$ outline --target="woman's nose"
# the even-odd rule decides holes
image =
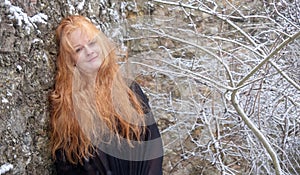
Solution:
[[[89,55],[93,53],[92,47],[91,49],[89,46],[87,46],[85,47],[86,51],[86,54]]]

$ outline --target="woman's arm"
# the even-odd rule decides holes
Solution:
[[[155,140],[155,143],[154,141],[152,146],[152,144],[148,145],[147,152],[154,153],[157,155],[161,155],[159,156],[155,156],[155,158],[150,160],[147,159],[145,162],[146,164],[148,174],[146,175],[162,175],[163,151],[163,146],[160,133],[158,127],[152,114],[150,104],[149,106],[149,101],[147,97],[143,92],[140,86],[135,82],[133,82],[130,87],[133,92],[135,93],[139,100],[142,106],[144,112],[146,116],[146,124],[148,123],[145,136],[145,140],[143,141],[151,141]],[[147,154],[146,157],[148,157]]]
[[[83,164],[77,163],[79,164],[73,164],[66,160],[66,158],[62,150],[58,150],[56,153],[56,159],[54,163],[57,174],[58,175],[106,175],[106,173],[104,173],[104,169],[102,165],[101,161],[98,160],[96,156],[91,157],[90,159],[86,160],[83,161]]]
[[[54,162],[55,167],[57,174],[58,175],[65,175],[80,174],[80,167],[74,164],[72,164],[68,161],[66,159],[65,155],[64,155],[62,150],[58,150],[57,152],[56,150],[56,158]]]

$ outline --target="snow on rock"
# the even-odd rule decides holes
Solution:
[[[5,0],[4,5],[6,7],[8,7],[10,15],[7,16],[11,19],[15,19],[18,21],[18,25],[21,26],[24,24],[25,25],[25,29],[29,32],[30,32],[30,27],[32,27],[36,28],[38,27],[34,24],[37,23],[41,23],[46,24],[48,19],[48,16],[43,13],[39,13],[31,17],[30,17],[25,13],[23,12],[22,8],[21,8],[17,6],[12,5],[10,1],[9,0]]]
[[[22,69],[23,68],[19,65],[17,65],[17,68],[20,72]]]
[[[12,93],[11,92],[7,92],[7,96],[12,96]]]
[[[2,103],[8,103],[9,101],[4,97],[2,97]]]
[[[83,1],[78,3],[77,8],[78,10],[82,10],[84,6],[85,2],[85,0],[83,0]]]
[[[12,168],[13,170],[13,165],[8,163],[3,164],[0,168],[0,175],[5,173],[11,170]]]
[[[47,21],[48,20],[48,16],[43,13],[39,13],[37,14],[32,17],[31,16],[31,21],[33,22],[44,23],[42,24],[47,24],[46,20]]]

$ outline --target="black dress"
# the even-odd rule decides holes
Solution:
[[[152,124],[146,127],[146,133],[143,138],[144,141],[149,141],[156,140],[156,144],[152,146],[147,145],[146,149],[149,154],[147,157],[153,153],[161,156],[153,156],[153,159],[137,160],[127,160],[118,158],[100,150],[95,153],[93,157],[83,161],[83,165],[79,164],[72,164],[66,160],[66,158],[63,153],[63,150],[58,150],[56,153],[56,159],[54,163],[56,168],[57,175],[162,175],[163,149],[159,131],[157,126],[155,122],[152,122]],[[148,99],[142,91],[140,87],[137,83],[132,83],[130,87],[132,91],[136,94],[142,105],[144,112],[149,119],[155,121],[149,107]],[[145,149],[140,149],[144,151]]]

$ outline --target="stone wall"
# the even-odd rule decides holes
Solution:
[[[108,30],[110,22],[118,22],[122,17],[123,12],[126,18],[126,12],[120,9],[120,5],[121,1],[115,0],[105,0],[101,1],[95,0],[87,0],[83,3],[67,0],[53,1],[39,0],[1,0],[0,5],[0,94],[0,165],[2,165],[0,173],[13,174],[41,174],[45,175],[54,173],[50,156],[48,144],[49,135],[48,131],[49,113],[49,107],[48,96],[52,89],[54,84],[54,80],[56,52],[56,48],[54,40],[54,31],[61,18],[69,14],[81,14],[90,18],[104,30]],[[130,0],[127,4],[131,4]]]

